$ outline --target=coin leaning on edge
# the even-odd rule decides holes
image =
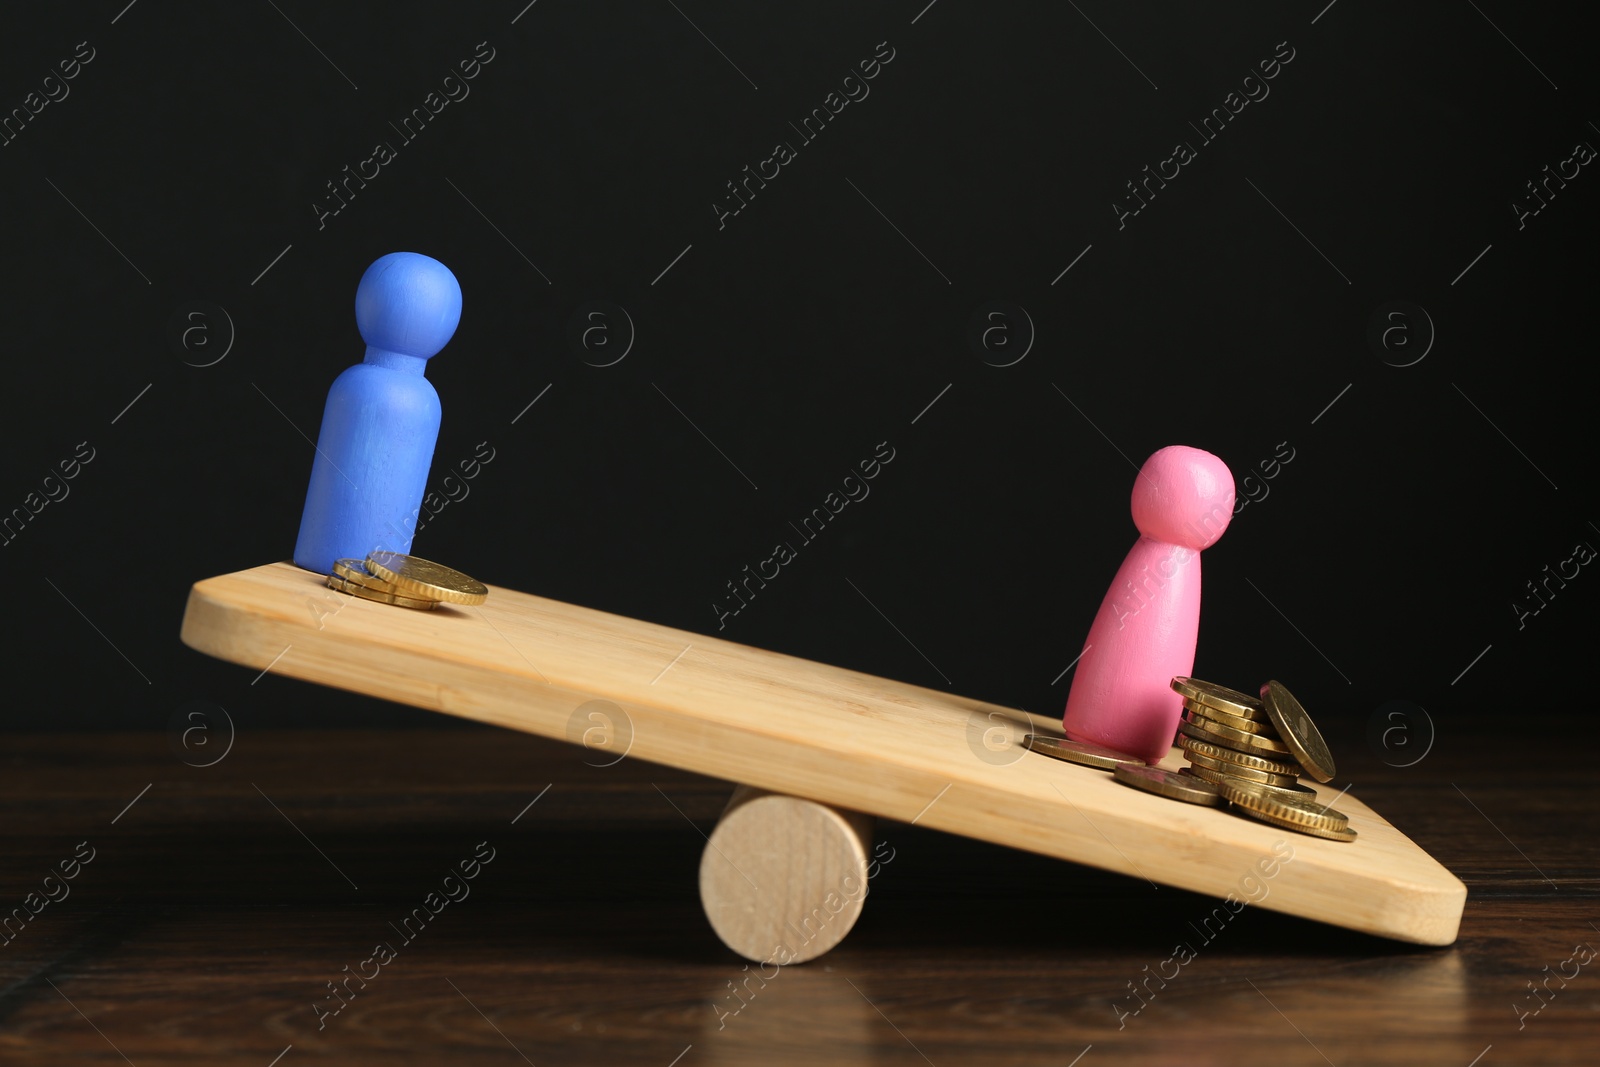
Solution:
[[[1261,686],[1261,699],[1266,712],[1293,756],[1311,776],[1324,783],[1331,781],[1336,772],[1333,757],[1323,737],[1298,700],[1278,681],[1270,680]]]

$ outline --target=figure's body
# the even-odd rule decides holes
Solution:
[[[1102,745],[1156,762],[1168,754],[1178,723],[1183,699],[1169,687],[1172,676],[1192,674],[1197,640],[1201,590],[1200,551],[1220,538],[1231,517],[1235,494],[1231,472],[1217,456],[1186,446],[1169,446],[1153,454],[1141,469],[1132,492],[1131,511],[1141,535],[1119,569],[1094,619],[1074,676],[1063,719],[1064,732],[1070,738]]]
[[[363,362],[341,372],[329,391],[294,556],[297,566],[328,574],[337,558],[363,559],[375,549],[409,553],[442,416],[438,395],[424,376],[427,361],[453,336],[462,308],[460,288],[451,272],[433,258],[404,251],[379,258],[364,273],[356,294],[356,316],[367,350]]]

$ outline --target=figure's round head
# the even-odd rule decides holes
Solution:
[[[1230,521],[1235,500],[1235,485],[1230,470],[1220,458],[1203,450],[1175,444],[1156,451],[1144,464],[1132,490],[1131,507],[1134,522],[1143,535],[1200,551],[1219,539]]]
[[[378,349],[426,359],[436,354],[451,338],[459,322],[462,306],[462,293],[453,272],[433,258],[414,252],[394,252],[383,256],[371,264],[361,278],[354,303],[359,331],[367,344]]]

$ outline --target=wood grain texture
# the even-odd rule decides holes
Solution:
[[[1383,767],[1357,739],[1365,723],[1329,720],[1329,739],[1363,792],[1473,887],[1457,943],[1427,949],[1247,907],[1208,941],[1198,932],[1216,899],[903,823],[879,820],[873,854],[884,861],[856,930],[827,956],[769,979],[720,945],[705,921],[695,880],[701,853],[730,793],[726,783],[630,759],[606,767],[580,747],[496,729],[271,731],[271,709],[301,700],[304,686],[269,674],[249,690],[260,703],[225,759],[210,768],[184,766],[165,733],[9,735],[0,751],[0,902],[16,906],[82,840],[99,850],[95,860],[0,953],[0,1062],[12,1067],[193,1065],[243,1067],[316,1063],[467,1067],[640,1064],[877,1067],[1062,1067],[1093,1045],[1078,1063],[1403,1066],[1479,1064],[1592,1065],[1600,974],[1588,967],[1521,1028],[1511,1006],[1581,941],[1600,947],[1600,810],[1587,800],[1592,774],[1583,762],[1547,758],[1590,742],[1592,718],[1544,716],[1535,735],[1445,721],[1431,755],[1410,769]],[[311,1006],[345,964],[355,965],[452,865],[485,839],[498,851],[465,901],[452,904],[321,1031]],[[1131,983],[1160,968],[1180,941],[1199,952],[1137,1015],[1119,1021]],[[237,671],[241,694],[257,672]]]
[[[1361,839],[1349,845],[1294,834],[1220,810],[1184,805],[1123,787],[1106,774],[1015,749],[1000,753],[979,749],[984,730],[1007,723],[1014,737],[1024,731],[1058,732],[1058,724],[1041,716],[492,586],[485,606],[413,612],[331,593],[317,576],[286,562],[201,581],[192,588],[181,634],[197,650],[251,667],[557,739],[580,740],[586,708],[601,700],[622,718],[631,757],[1076,862],[1218,897],[1237,896],[1281,841],[1294,849],[1259,906],[1400,940],[1441,945],[1455,939],[1467,892],[1462,882],[1350,792],[1338,800]],[[1180,766],[1176,748],[1164,763]],[[1321,787],[1327,801],[1340,790]]]
[[[712,928],[727,948],[754,962],[784,964],[809,961],[829,951],[847,935],[860,916],[874,871],[870,858],[873,818],[748,786],[737,787],[702,853],[699,882],[702,903]]]

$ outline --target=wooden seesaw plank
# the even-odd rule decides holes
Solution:
[[[591,700],[611,701],[631,723],[631,757],[1064,859],[1219,897],[1267,884],[1261,907],[1404,941],[1443,946],[1455,940],[1466,897],[1464,884],[1349,792],[1338,801],[1360,839],[1346,844],[1289,832],[1225,811],[1172,801],[1116,784],[1108,773],[1019,750],[994,763],[979,756],[972,740],[1000,723],[1060,735],[1056,719],[493,586],[483,606],[412,611],[336,594],[316,575],[284,561],[202,581],[192,587],[182,627],[182,641],[200,651],[250,667],[561,740],[569,740],[574,711]],[[1281,841],[1293,847],[1293,857],[1267,882],[1255,867]],[[1177,748],[1162,765],[1182,766]]]

